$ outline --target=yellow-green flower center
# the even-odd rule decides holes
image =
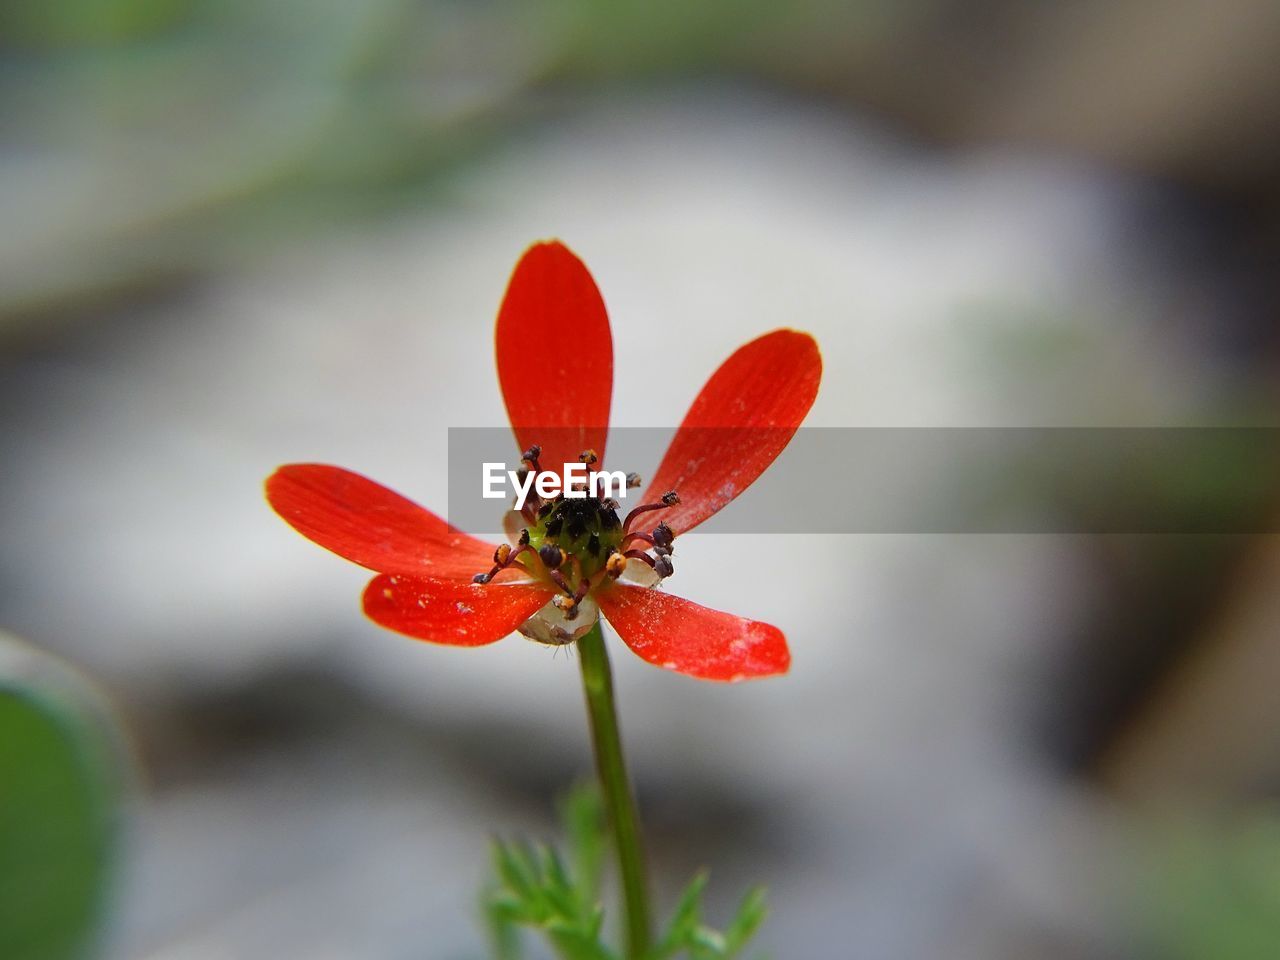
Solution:
[[[561,565],[567,579],[574,583],[582,578],[591,578],[603,568],[610,554],[619,550],[623,541],[622,525],[613,501],[603,501],[594,496],[572,498],[561,496],[538,509],[536,525],[529,527],[529,545],[539,553],[546,546],[559,547],[569,562]]]

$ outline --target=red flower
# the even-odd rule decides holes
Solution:
[[[517,630],[544,643],[571,643],[604,615],[628,646],[649,663],[705,679],[730,681],[785,672],[791,659],[782,632],[775,627],[706,608],[656,589],[656,584],[672,572],[673,540],[717,512],[758,477],[787,444],[815,399],[821,372],[821,358],[812,336],[778,329],[744,345],[722,364],[695,399],[640,503],[622,522],[615,503],[592,490],[587,498],[532,499],[509,527],[514,543],[495,546],[450,528],[444,520],[373,481],[338,467],[315,464],[284,465],[266,481],[266,496],[276,512],[306,538],[378,574],[364,591],[364,610],[377,624],[419,639],[468,647],[492,643]],[[594,465],[604,454],[612,387],[612,340],[606,311],[596,285],[580,260],[558,241],[531,246],[513,273],[499,312],[496,333],[498,374],[511,423],[529,472],[584,459]],[[569,331],[574,350],[565,350],[560,331]],[[658,522],[646,532],[641,522]]]

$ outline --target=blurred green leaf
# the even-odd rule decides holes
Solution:
[[[678,902],[664,935],[652,952],[652,960],[664,960],[675,955],[694,935],[701,920],[701,898],[708,881],[708,874],[701,870],[687,885]]]
[[[731,957],[736,956],[746,945],[754,935],[768,914],[765,888],[756,886],[746,894],[739,907],[737,914],[725,932],[726,956]]]
[[[686,887],[658,943],[649,954],[648,960],[663,960],[683,956],[698,960],[730,960],[738,956],[758,929],[767,914],[764,889],[760,887],[753,888],[743,899],[734,918],[726,929],[722,932],[704,924],[702,919],[703,897],[709,878],[707,871],[699,871]]]
[[[190,12],[194,0],[57,0],[57,2],[8,4],[0,8],[0,22],[3,26],[5,38],[11,43],[38,48],[59,48],[124,42],[147,37],[174,25]]]
[[[494,860],[497,882],[485,893],[484,910],[499,960],[513,960],[521,956],[518,928],[523,926],[541,931],[559,956],[567,960],[613,960],[614,954],[601,942],[602,910],[591,891],[595,878],[581,879],[567,868],[559,855],[547,847],[520,841],[497,840],[494,844]]]
[[[0,636],[0,956],[8,960],[60,960],[89,954],[100,930],[115,856],[120,796],[119,751],[108,731],[108,721],[96,698],[69,668]]]
[[[1148,925],[1161,955],[1177,960],[1272,960],[1280,950],[1280,815],[1270,812],[1254,817],[1238,816],[1228,825],[1186,821],[1159,841],[1157,858],[1144,883]]]

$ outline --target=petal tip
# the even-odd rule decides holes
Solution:
[[[544,450],[543,463],[560,464],[573,462],[582,450],[592,448],[604,459],[613,381],[613,350],[607,310],[599,290],[586,265],[557,238],[531,244],[516,264],[499,308],[495,331],[495,349],[499,382],[520,450],[538,443]],[[550,390],[530,389],[530,370],[557,386]],[[573,351],[565,351],[562,333],[572,338]],[[547,437],[558,430],[560,437]]]
[[[517,263],[517,269],[521,266],[542,259],[562,259],[581,264],[581,259],[560,238],[552,237],[538,240],[529,245],[521,255]]]
[[[816,338],[808,332],[787,327],[782,327],[758,337],[757,342],[773,339],[774,343],[781,347],[786,341],[786,346],[804,354],[810,354],[820,373],[822,364],[822,355]]]
[[[282,510],[282,500],[288,492],[287,488],[297,480],[297,468],[305,465],[299,464],[286,464],[277,467],[274,471],[267,476],[263,482],[263,493],[269,505],[281,516],[285,515]]]

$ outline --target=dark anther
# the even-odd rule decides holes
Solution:
[[[674,533],[665,521],[661,521],[652,531],[653,543],[658,546],[669,547],[674,539]]]
[[[655,554],[661,556],[671,556],[673,552],[672,546],[655,545],[653,548]]]
[[[583,463],[589,466],[597,463],[599,458],[598,455],[594,449],[588,449],[581,452],[578,459]]]
[[[663,504],[667,506],[674,506],[680,504],[680,499],[676,491],[672,490],[664,494],[661,498]]]
[[[671,576],[673,572],[673,566],[671,560],[665,555],[659,555],[656,559],[653,568],[659,577],[664,578]]]
[[[557,516],[545,524],[545,536],[552,538],[557,537],[560,533],[563,526],[563,517]]]
[[[549,515],[553,508],[553,504],[549,503],[545,503],[538,509],[538,519],[545,519],[547,515]]]
[[[521,532],[518,539],[518,544],[521,546],[527,546],[530,541],[530,536],[528,528],[522,528]]]
[[[555,570],[563,563],[565,555],[563,550],[558,546],[551,544],[545,544],[539,551],[539,555],[544,565],[550,570]]]
[[[516,474],[516,481],[518,485],[523,486],[528,475],[528,469],[523,467],[517,469]]]
[[[537,444],[533,444],[521,454],[521,459],[532,464],[536,464],[542,453],[542,448]]]
[[[601,550],[601,543],[598,535],[592,534],[589,539],[587,545],[587,552],[594,557],[598,557]]]
[[[602,500],[600,505],[602,510],[615,512],[620,508],[621,504],[616,499],[610,498]]]
[[[576,540],[582,537],[586,532],[585,523],[579,518],[574,518],[569,523],[566,530],[568,537],[572,540]]]
[[[626,485],[628,489],[632,489],[637,488],[641,485],[642,481],[640,474],[633,472],[626,473]]]
[[[493,573],[481,573],[474,576],[472,582],[478,584],[483,584],[487,583],[492,579]]]

